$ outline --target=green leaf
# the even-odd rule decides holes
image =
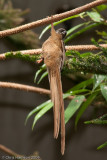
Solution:
[[[97,34],[100,35],[105,39],[107,39],[107,32],[103,31],[96,31]]]
[[[55,26],[66,21],[74,18],[81,17],[86,13],[84,12],[82,13],[81,13],[77,15],[71,16],[67,18],[61,20],[57,22],[54,22],[53,25]],[[45,32],[51,28],[51,25],[49,25],[44,29],[43,30],[40,35],[39,38],[40,39],[41,39]]]
[[[37,78],[40,73],[47,67],[45,66],[47,65],[43,64],[40,69],[36,72],[34,79],[34,83],[36,83]]]
[[[82,23],[73,27],[69,30],[67,32],[67,37],[69,35],[74,31],[86,24],[87,23]]]
[[[101,116],[100,117],[89,121],[86,121],[83,123],[88,124],[107,124],[107,119],[106,121],[107,117],[107,114],[105,114]]]
[[[86,121],[83,123],[88,124],[107,124],[107,119],[106,121],[107,117],[107,114],[105,114],[101,116],[100,117],[89,121]]]
[[[32,127],[32,129],[33,129],[37,121],[38,120],[49,110],[52,108],[53,104],[51,101],[50,103],[38,112],[35,117],[34,120]]]
[[[90,79],[86,80],[80,83],[73,87],[69,90],[67,91],[69,92],[81,89],[82,88],[83,89],[87,87],[88,86],[93,83],[93,79]]]
[[[73,95],[74,95],[86,92],[91,92],[91,90],[85,89],[82,89],[78,90],[72,91],[70,92],[72,96]]]
[[[38,119],[39,120],[47,111],[50,110],[52,107],[53,106],[53,103],[50,100],[45,103],[44,103],[44,105],[42,104],[41,111],[40,108],[39,109],[40,111],[36,115],[34,119],[34,122],[33,121],[32,130],[34,127]],[[64,99],[71,95],[70,94],[65,94],[63,96]],[[34,114],[34,113],[32,113],[30,114],[31,117],[31,114]],[[45,106],[43,107],[43,106]],[[37,111],[37,110],[36,110]],[[29,117],[28,118],[29,118]]]
[[[98,26],[102,24],[103,23],[95,23],[95,22],[91,24],[86,26],[78,31],[67,37],[64,41],[66,43],[78,36],[83,33],[90,29],[91,29]]]
[[[71,118],[81,105],[82,103],[85,98],[85,96],[81,96],[83,95],[79,96],[78,96],[73,99],[69,104],[65,111],[65,122],[66,124],[69,120]]]
[[[85,57],[91,56],[93,53],[91,52],[87,52],[82,54],[79,56],[84,58]]]
[[[37,112],[43,108],[51,102],[51,100],[49,100],[45,102],[33,109],[28,115],[26,119],[25,124],[26,124],[28,120],[33,114]]]
[[[101,88],[101,92],[107,102],[107,85],[103,85],[102,83]]]
[[[87,108],[96,97],[98,93],[99,92],[94,92],[96,93],[92,93],[87,99],[86,102],[84,102],[79,111],[77,114],[75,122],[75,127],[77,127],[78,122],[81,117]]]
[[[107,5],[101,4],[103,5],[100,5],[96,7],[98,10],[100,12],[106,9],[107,9]]]
[[[45,78],[48,74],[47,70],[46,72],[44,72],[37,83],[38,84],[41,82],[43,78]]]
[[[83,122],[85,123],[83,124],[95,124],[102,125],[107,124],[107,120],[95,119],[92,120]]]
[[[105,75],[98,75],[94,74],[93,85],[93,91],[101,84],[106,77]]]
[[[92,11],[91,12],[87,12],[87,14],[93,21],[97,22],[101,22],[103,20],[101,16],[98,12]]]
[[[25,124],[26,124],[29,118],[35,113],[39,111],[50,104],[51,102],[51,100],[49,100],[45,102],[33,109],[28,115],[26,119]],[[65,99],[72,94],[68,93],[67,93],[63,95],[63,99]],[[48,111],[48,110],[47,109],[47,111]]]
[[[63,94],[63,99],[65,99],[71,95],[71,93],[67,93]]]
[[[101,145],[98,147],[97,146],[97,150],[99,150],[106,147],[107,146],[107,142],[105,142],[105,143]]]

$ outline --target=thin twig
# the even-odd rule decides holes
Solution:
[[[50,90],[45,89],[31,86],[27,85],[17,84],[18,83],[4,82],[0,82],[0,87],[3,88],[8,88],[20,90],[32,92],[38,93],[42,94],[49,95],[51,94]],[[68,96],[67,98],[71,100],[75,98],[75,96]],[[85,98],[84,101],[86,100]]]
[[[31,23],[26,24],[15,28],[5,30],[0,32],[0,37],[4,37],[9,35],[16,34],[20,32],[22,32],[36,27],[52,23],[53,22],[55,22],[68,17],[75,15],[88,10],[92,8],[102,4],[107,3],[107,0],[97,0],[93,2],[92,2],[80,7],[74,9],[63,13],[54,15],[40,20],[35,21]]]
[[[73,45],[71,46],[65,46],[66,50],[68,51],[72,50],[81,51],[87,51],[98,50],[101,48],[94,46],[96,45]],[[39,49],[25,50],[20,51],[16,51],[12,52],[14,55],[18,52],[20,52],[22,54],[37,55],[41,54],[42,53],[42,49],[41,48]],[[5,60],[6,58],[5,54],[7,53],[2,53],[4,54],[0,54],[0,60]],[[98,44],[101,46],[105,48],[107,48],[107,44]]]
[[[0,144],[0,150],[6,153],[11,156],[17,157],[21,157],[22,156],[9,149],[3,145]],[[1,158],[4,159],[5,159],[5,155],[4,157]]]

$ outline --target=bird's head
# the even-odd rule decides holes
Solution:
[[[61,28],[57,30],[56,29],[56,33],[60,34],[62,37],[62,39],[64,39],[67,33],[65,29]]]

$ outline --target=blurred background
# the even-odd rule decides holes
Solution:
[[[24,155],[30,155],[37,150],[42,160],[53,160],[57,159],[66,160],[75,160],[79,159],[86,160],[97,160],[106,159],[107,154],[106,152],[106,148],[100,151],[96,151],[97,146],[101,144],[106,141],[107,137],[107,128],[103,127],[90,125],[86,126],[83,122],[91,117],[93,113],[93,106],[89,107],[80,121],[78,127],[77,131],[74,130],[74,118],[67,123],[66,128],[66,144],[65,155],[61,157],[60,148],[60,135],[57,141],[53,137],[53,111],[51,110],[40,119],[32,132],[32,128],[33,116],[29,119],[27,124],[25,127],[25,120],[28,114],[33,108],[49,99],[49,96],[41,95],[37,93],[26,92],[0,88],[0,143],[11,149],[19,154]],[[15,8],[19,8],[23,10],[30,9],[30,12],[24,16],[25,20],[23,23],[31,22],[45,17],[51,15],[75,8],[93,1],[91,0],[78,0],[74,1],[68,0],[45,0],[47,1],[41,0],[37,1],[33,0],[12,0],[13,6]],[[47,76],[39,85],[34,84],[34,76],[36,72],[39,67],[35,62],[35,64],[15,59],[11,59],[13,60],[0,61],[0,81],[6,81],[19,83],[26,84],[49,89],[49,85]],[[6,38],[2,38],[4,39],[0,39],[0,53],[16,50],[24,49],[25,46],[14,44]],[[36,39],[34,44],[35,48],[40,48],[43,41],[49,36],[49,31],[44,35],[41,41],[38,40],[38,36],[41,32],[43,30],[44,26],[36,28],[32,30],[38,35],[35,35]],[[90,44],[90,38],[94,35],[92,30],[89,34],[84,34],[77,39],[76,38],[71,44]],[[68,78],[63,76],[62,79],[63,91],[67,91],[74,83]],[[67,24],[63,24],[63,27],[68,28],[72,27],[79,23],[80,19],[74,19]],[[65,101],[65,108],[68,103],[70,101]],[[0,157],[5,153],[0,152]],[[29,49],[32,46],[28,46]],[[105,16],[107,17],[106,13]]]

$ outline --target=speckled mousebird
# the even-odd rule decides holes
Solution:
[[[51,36],[44,42],[42,46],[42,50],[44,61],[44,62],[46,65],[48,73],[50,85],[51,95],[51,99],[53,103],[54,107],[53,106],[54,116],[54,138],[57,138],[59,133],[60,123],[60,118],[61,120],[61,152],[63,156],[65,149],[65,128],[64,111],[64,107],[63,96],[61,80],[60,72],[63,66],[65,58],[65,48],[64,44],[63,39],[66,35],[66,30],[62,28],[59,29],[55,31],[53,24],[51,24]]]

